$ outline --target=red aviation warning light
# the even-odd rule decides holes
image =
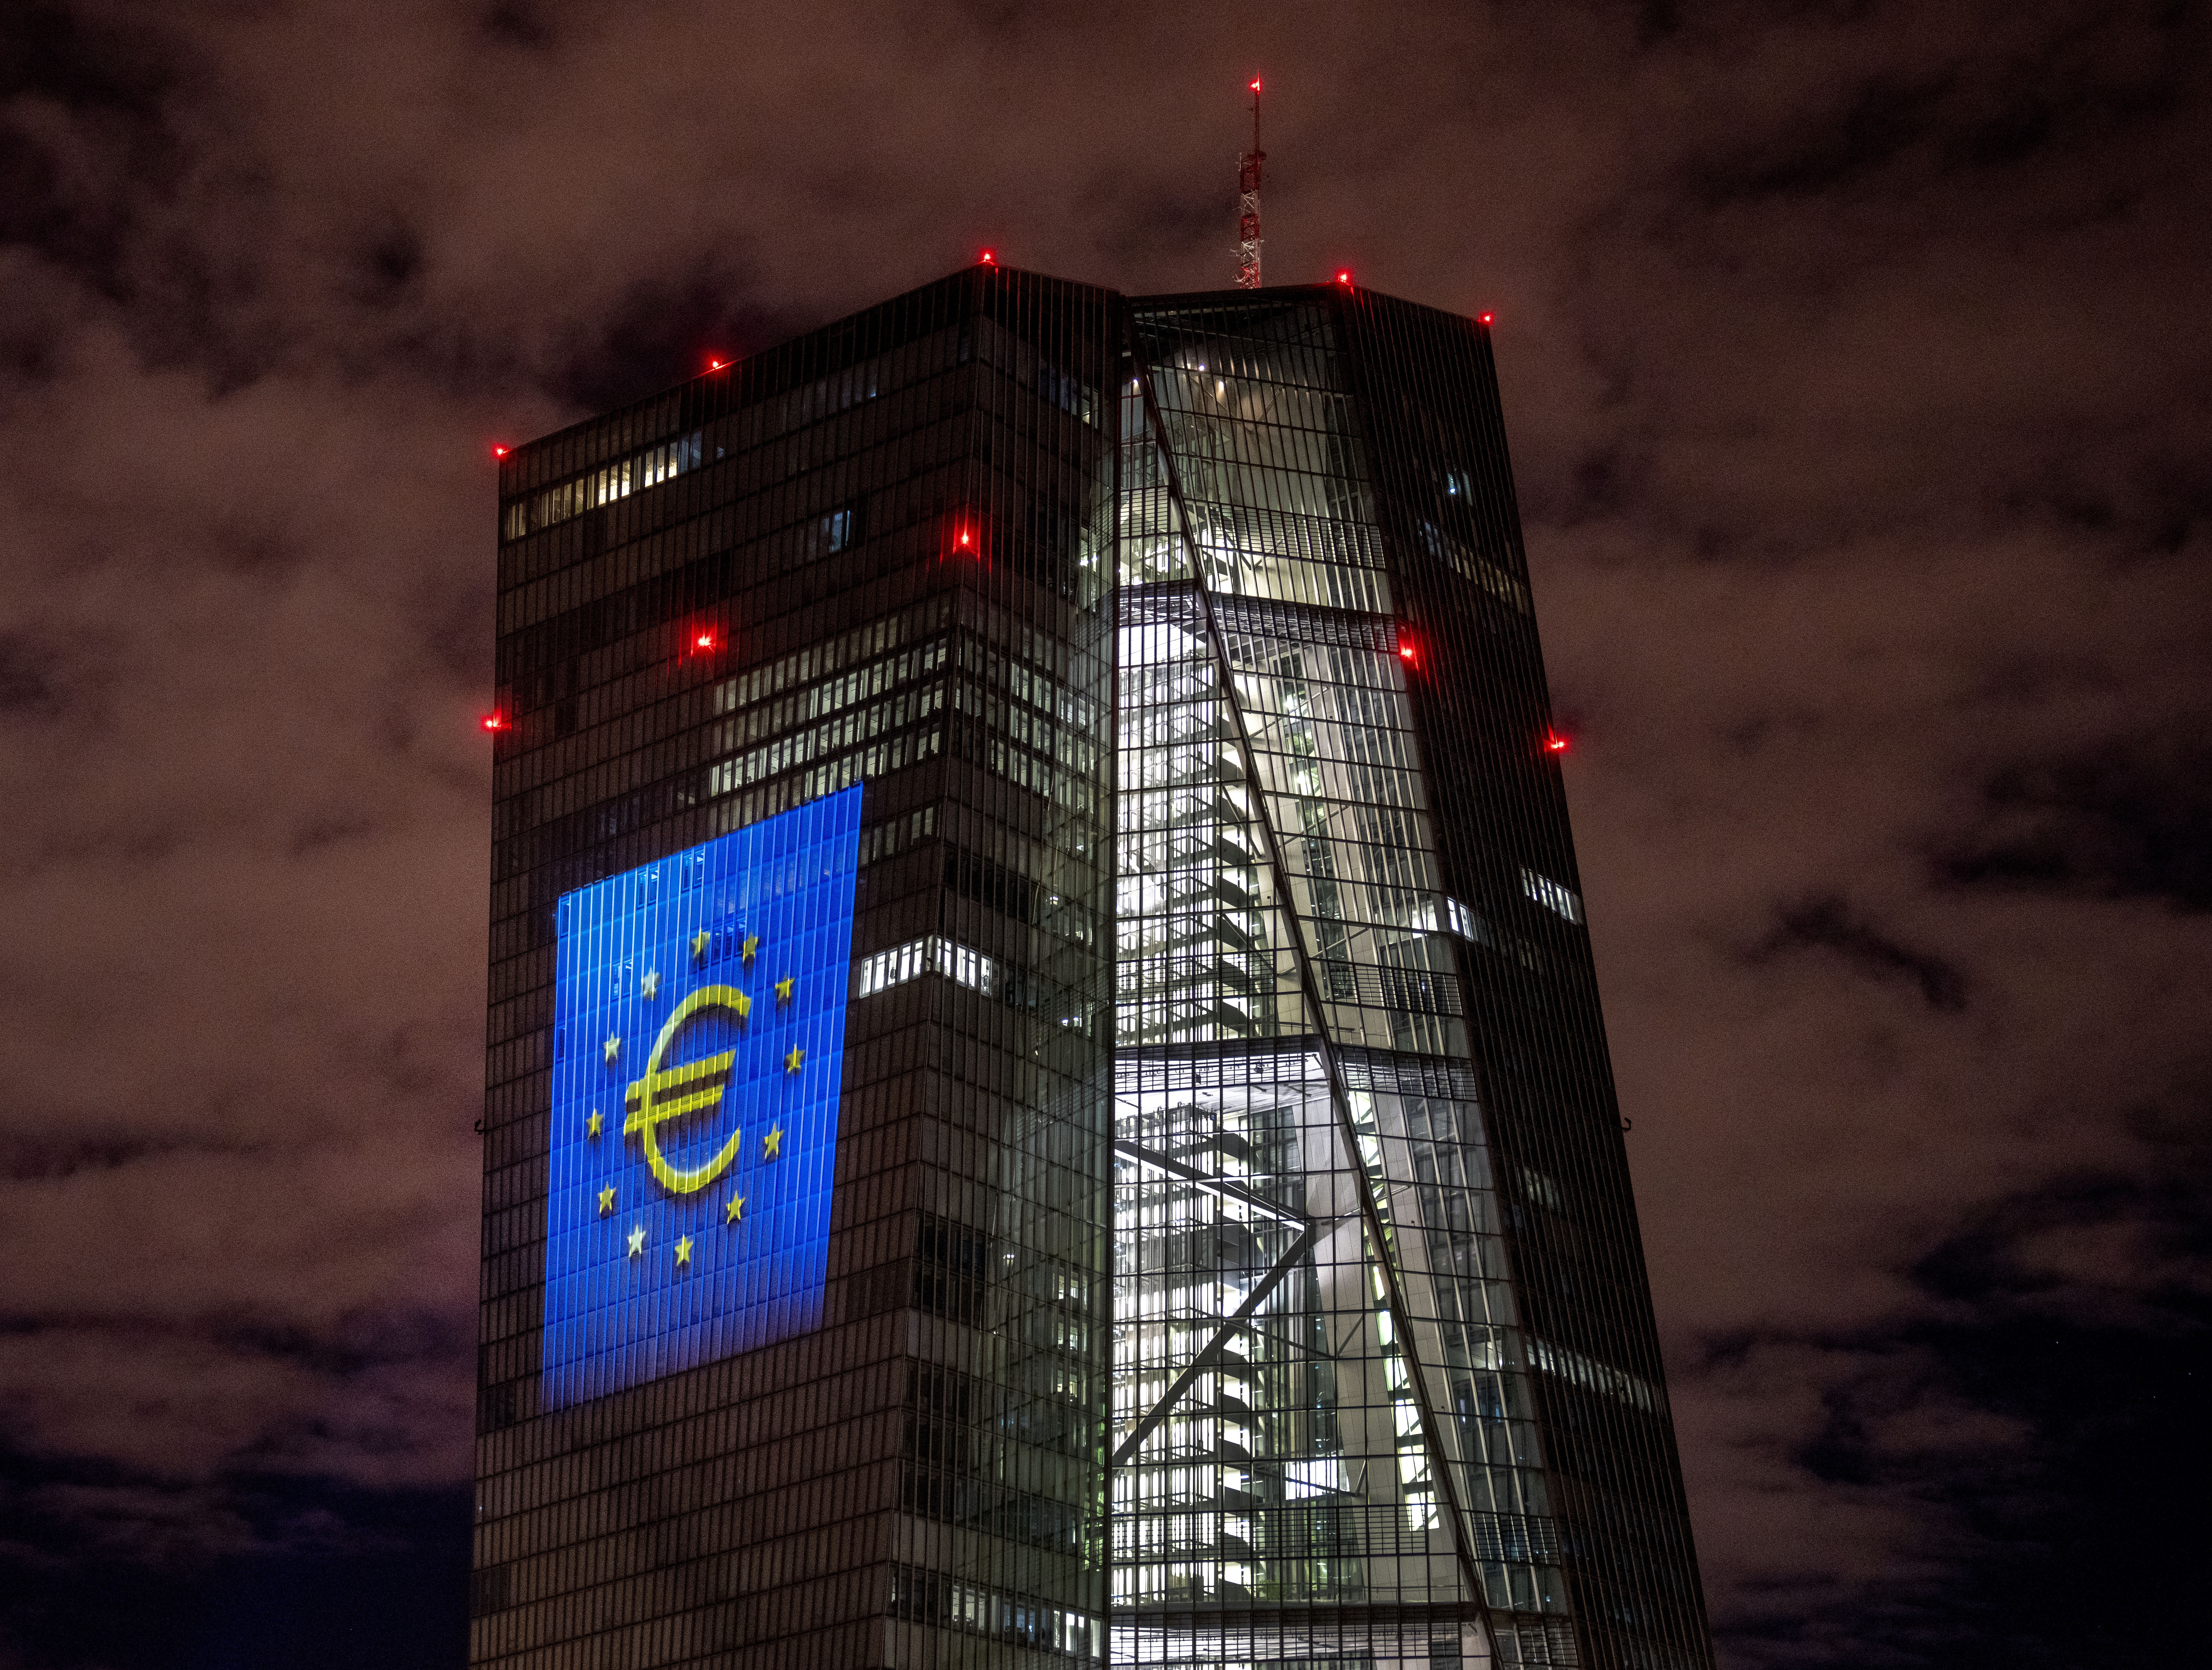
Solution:
[[[1352,288],[1352,278],[1349,270],[1340,270],[1335,276],[1335,282],[1346,288]]]
[[[693,635],[692,647],[696,654],[710,654],[720,647],[718,635],[711,629],[699,631]]]
[[[491,454],[495,460],[504,459],[509,453],[511,449],[507,445],[495,443],[490,447]]]
[[[1570,747],[1570,738],[1556,730],[1547,730],[1545,736],[1544,744],[1547,751],[1557,755],[1568,751]]]
[[[978,263],[984,265],[995,265],[995,256],[994,252],[989,249],[985,249],[981,252]]]
[[[1255,77],[1249,84],[1249,90],[1256,94],[1260,93],[1262,89],[1262,85],[1260,78]]]
[[[488,732],[498,732],[507,728],[508,722],[504,714],[496,709],[483,715],[480,722],[483,729]]]
[[[718,356],[710,355],[707,361],[707,367],[709,373],[719,371],[726,367],[727,361]]]
[[[1401,640],[1398,647],[1398,653],[1401,659],[1409,668],[1418,666],[1418,658],[1416,647],[1411,641]]]
[[[946,524],[940,562],[983,561],[984,544],[981,523],[965,512]]]
[[[1493,321],[1493,314],[1489,312],[1484,312],[1480,316],[1480,323],[1486,327],[1490,326]]]

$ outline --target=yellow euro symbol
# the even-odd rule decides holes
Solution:
[[[643,1077],[626,1087],[623,1136],[638,1135],[652,1174],[667,1189],[680,1195],[704,1188],[728,1169],[738,1151],[740,1135],[735,1132],[714,1158],[694,1169],[684,1169],[672,1166],[660,1151],[655,1129],[661,1124],[719,1107],[736,1055],[733,1049],[664,1071],[660,1065],[678,1032],[694,1017],[720,1009],[744,1020],[750,1009],[750,998],[732,987],[717,985],[697,988],[680,1003],[661,1029],[647,1062]]]

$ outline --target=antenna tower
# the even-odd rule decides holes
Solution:
[[[1260,201],[1261,167],[1266,156],[1260,145],[1260,109],[1261,80],[1255,77],[1249,83],[1253,100],[1253,143],[1251,150],[1242,158],[1239,174],[1239,251],[1238,288],[1256,288],[1261,286],[1261,244]]]

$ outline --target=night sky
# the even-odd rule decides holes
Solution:
[[[459,1667],[465,1614],[489,826],[495,479],[489,453],[964,265],[987,244],[1008,264],[1142,292],[1230,284],[1244,82],[1267,76],[1267,274],[1279,283],[1329,275],[1496,321],[1495,340],[1597,960],[1710,1605],[1728,1670],[2125,1670],[2202,1661],[2212,1290],[2212,23],[2203,5],[2022,0],[1998,3],[908,6],[0,0],[0,1670]]]

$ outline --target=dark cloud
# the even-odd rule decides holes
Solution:
[[[745,275],[751,264],[728,250],[690,273],[653,276],[612,301],[603,317],[581,324],[563,364],[552,371],[549,381],[580,410],[599,410],[634,397],[638,390],[665,387],[700,373],[708,356],[729,361],[827,321],[799,312],[773,310],[744,301],[756,288]]]
[[[390,307],[399,304],[422,271],[426,254],[419,234],[403,221],[397,220],[362,242],[356,257],[356,296],[370,307]]]
[[[159,1663],[165,1670],[285,1670],[305,1661],[347,1670],[425,1661],[425,1643],[457,1663],[465,1626],[465,1584],[425,1580],[426,1569],[465,1570],[469,1506],[462,1491],[366,1491],[240,1468],[215,1486],[185,1485],[81,1462],[64,1465],[0,1451],[8,1485],[0,1499],[10,1534],[0,1542],[0,1596],[8,1609],[10,1652],[0,1665]]]
[[[0,24],[0,98],[29,94],[58,101],[75,110],[112,110],[142,115],[149,113],[169,80],[156,36],[143,27],[119,28],[99,19],[77,15],[68,6],[35,3],[11,8]]]
[[[2129,740],[2070,758],[2007,768],[1992,776],[1984,788],[1984,828],[1939,858],[1937,872],[1945,880],[1962,886],[2058,890],[2118,897],[2159,897],[2190,911],[2212,908],[2212,742],[2202,728],[2190,739]]]
[[[500,0],[482,9],[477,25],[487,38],[502,46],[524,49],[543,49],[552,44],[555,36],[544,9],[519,0]]]
[[[1754,960],[1765,960],[1792,951],[1817,950],[1833,954],[1848,969],[1879,981],[1900,981],[1916,987],[1927,1007],[1940,1013],[1954,1013],[1966,1007],[1968,987],[1965,974],[1939,956],[1900,944],[1839,898],[1830,896],[1803,902],[1779,912],[1780,924],[1758,948]]]
[[[2195,1535],[2145,1536],[2172,1516],[2202,1305],[2206,714],[2212,713],[2212,348],[2203,330],[2212,20],[2192,4],[1584,4],[1530,9],[727,7],[465,0],[395,9],[288,0],[252,7],[18,4],[0,22],[0,1666],[239,1666],[454,1661],[470,1434],[489,773],[474,726],[490,678],[492,441],[534,434],[997,251],[1009,263],[1146,291],[1227,282],[1245,79],[1270,76],[1267,271],[1279,282],[1352,267],[1364,284],[1498,320],[1498,350],[1549,666],[1577,737],[1568,782],[1711,1607],[1730,1670],[2176,1663]],[[398,1637],[377,1588],[431,1596],[449,1622]]]
[[[0,717],[44,720],[57,716],[66,704],[64,673],[61,650],[27,632],[0,633]]]

